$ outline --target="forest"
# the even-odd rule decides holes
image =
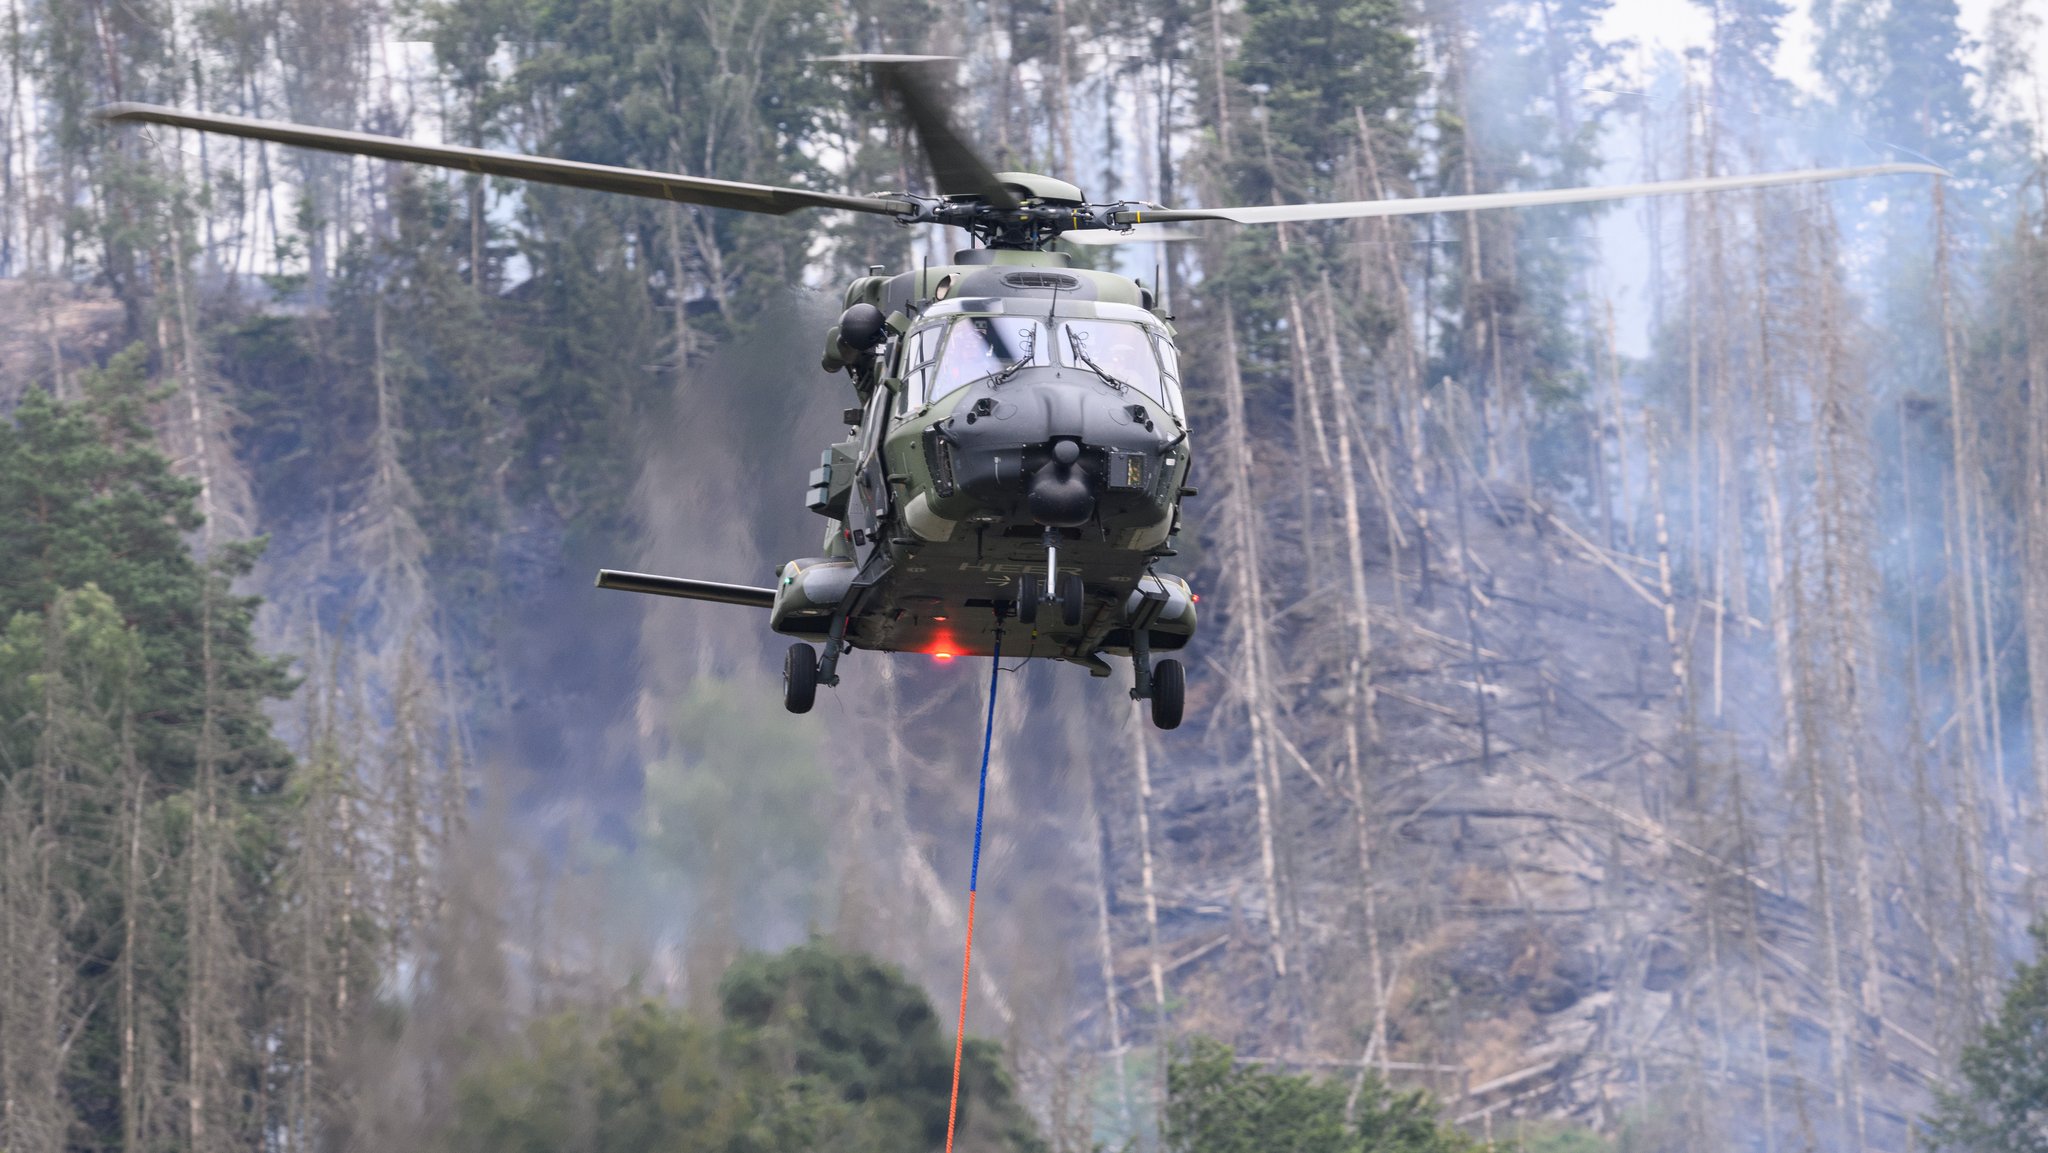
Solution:
[[[979,664],[859,654],[806,718],[781,712],[774,637],[742,613],[595,591],[600,565],[759,584],[822,531],[798,495],[852,396],[815,359],[852,276],[946,259],[965,236],[830,213],[755,217],[94,120],[98,106],[129,100],[760,183],[854,192],[929,190],[924,158],[839,52],[957,56],[954,119],[998,167],[1058,174],[1092,196],[1205,207],[1443,195],[1915,160],[1951,174],[1598,205],[1238,228],[1073,255],[1155,285],[1179,332],[1199,480],[1173,562],[1204,596],[1183,727],[1157,733],[1113,681],[1041,661],[1015,671],[995,722],[966,1053],[964,1147],[975,1150],[1890,1150],[2042,1148],[2048,849],[2048,389],[2048,242],[2038,4],[1996,0],[1977,35],[1952,0],[1659,0],[1701,40],[1682,53],[1623,36],[1610,0],[8,0],[0,142],[0,1149],[878,1149],[940,1143],[987,685]]]

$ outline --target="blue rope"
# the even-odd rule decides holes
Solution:
[[[969,892],[973,893],[977,889],[990,755],[997,685],[1000,669],[1001,631],[999,627],[995,637],[990,682],[988,707],[978,790],[975,832]]]

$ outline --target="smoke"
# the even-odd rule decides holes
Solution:
[[[665,411],[651,415],[640,436],[641,470],[634,497],[641,534],[639,555],[629,559],[651,571],[765,587],[783,561],[818,553],[825,522],[803,506],[804,479],[825,446],[845,435],[838,414],[857,400],[843,379],[827,376],[818,365],[826,331],[837,317],[836,299],[824,293],[790,290],[759,317],[746,318],[739,334],[681,370]],[[779,668],[780,647],[759,613],[727,606],[656,600],[635,605],[621,594],[605,594],[640,614],[643,691],[672,691],[695,676],[758,676]]]
[[[1992,314],[1978,238],[2007,227],[1982,200],[1952,206],[1961,243],[1943,295],[1924,184],[1884,191],[1670,203],[1581,225],[1488,223],[1494,282],[1543,299],[1493,394],[1477,378],[1403,395],[1385,357],[1328,386],[1328,405],[1360,400],[1363,524],[1374,655],[1361,672],[1338,620],[1333,486],[1275,391],[1258,398],[1255,487],[1272,544],[1266,605],[1205,598],[1186,729],[1151,735],[1115,678],[1034,662],[998,686],[970,1028],[1006,1041],[1042,1116],[1073,1114],[1129,1046],[1207,1031],[1262,1059],[1381,1069],[1437,1090],[1474,1130],[1540,1111],[1675,1144],[1801,1140],[1825,1148],[1898,1147],[2016,951],[2040,864],[2019,600],[2025,552],[2012,502],[2020,372],[1962,337]],[[815,364],[836,300],[791,292],[685,368],[639,431],[633,555],[582,556],[533,590],[534,611],[498,636],[492,678],[509,709],[487,752],[537,800],[541,864],[504,901],[583,907],[606,933],[652,950],[655,980],[694,998],[734,953],[825,933],[900,962],[947,1005],[957,982],[988,666],[855,652],[808,717],[781,714],[775,674],[785,645],[755,610],[598,592],[588,582],[601,565],[763,585],[782,561],[817,553],[824,524],[802,506],[803,482],[854,396]],[[1646,175],[1830,162],[1824,147],[1866,148],[1824,109],[1780,107],[1781,85],[1697,99],[1702,74],[1643,77],[1660,100],[1610,110],[1590,161]],[[1566,172],[1550,65],[1532,55],[1471,93],[1494,180],[1545,181]],[[1439,257],[1388,245],[1418,304],[1423,359],[1455,307],[1456,243]],[[1279,671],[1271,687],[1234,684],[1223,639],[1247,612],[1271,618]],[[1262,845],[1245,695],[1269,690],[1272,844]],[[1364,696],[1365,834],[1343,781],[1348,702]],[[1387,952],[1384,986],[1368,981],[1363,893],[1372,892]],[[280,551],[287,578],[334,562],[312,531]],[[1548,414],[1485,408],[1501,395],[1531,396],[1546,371]],[[1142,843],[1135,765],[1149,755],[1155,790]],[[1221,533],[1184,549],[1208,571],[1230,559]],[[1189,303],[1188,346],[1215,347],[1214,318]],[[1537,444],[1535,477],[1513,458],[1516,436]],[[1269,934],[1286,936],[1289,972],[1270,963]],[[560,538],[535,525],[530,568]],[[1104,69],[1087,100],[1122,101]],[[1549,158],[1518,176],[1505,159]]]
[[[988,671],[984,661],[940,663],[912,654],[851,653],[840,665],[843,681],[802,718],[780,713],[779,656],[790,641],[768,632],[762,613],[725,606],[653,600],[617,608],[640,617],[635,708],[612,727],[610,742],[635,745],[650,775],[642,822],[657,816],[665,839],[687,826],[718,829],[718,845],[680,851],[648,837],[636,849],[679,865],[701,850],[721,856],[658,873],[667,891],[649,891],[649,908],[669,910],[664,936],[686,954],[708,934],[714,954],[738,947],[771,948],[817,930],[906,966],[941,1005],[956,997]],[[1041,1110],[1062,1093],[1084,1108],[1067,1025],[1080,973],[1094,970],[1094,829],[1085,818],[1093,778],[1119,781],[1133,723],[1123,680],[1096,682],[1078,667],[1012,661],[998,688],[983,852],[971,1031],[1006,1039]],[[825,377],[815,362],[838,302],[821,294],[791,294],[737,337],[682,374],[665,419],[649,422],[637,495],[645,546],[635,562],[649,571],[765,585],[782,561],[818,553],[825,524],[801,505],[802,480],[824,447],[845,434],[839,411],[857,401],[844,379]],[[752,895],[732,902],[708,890],[729,884]]]

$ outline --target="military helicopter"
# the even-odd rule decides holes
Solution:
[[[784,657],[784,705],[795,714],[812,709],[818,685],[837,686],[839,660],[851,649],[953,656],[994,653],[1061,659],[1110,676],[1109,655],[1131,659],[1134,698],[1148,701],[1155,726],[1172,730],[1183,718],[1186,673],[1178,660],[1153,655],[1183,649],[1196,632],[1199,598],[1186,580],[1156,567],[1171,556],[1194,457],[1172,319],[1150,288],[1121,275],[1075,267],[1055,244],[1151,239],[1144,226],[1212,221],[1249,225],[1469,211],[1744,189],[1905,173],[1945,175],[1933,165],[1898,163],[1613,186],[1318,204],[1179,209],[1133,200],[1092,203],[1076,185],[1041,174],[992,171],[951,122],[933,71],[951,61],[943,57],[851,56],[831,59],[864,66],[921,140],[938,192],[847,195],[569,161],[148,105],[112,104],[101,118],[207,131],[289,145],[732,210],[781,215],[804,209],[841,210],[964,229],[974,242],[945,265],[855,279],[845,290],[843,314],[826,335],[822,369],[849,375],[858,404],[845,410],[848,437],[824,449],[809,482],[806,505],[828,521],[818,556],[787,561],[771,588],[603,569],[599,587],[766,609],[772,630],[798,638]]]

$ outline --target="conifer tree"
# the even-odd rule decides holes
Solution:
[[[1938,1108],[1927,1133],[1932,1147],[1966,1153],[2037,1153],[2048,1148],[2048,1133],[2041,1124],[2042,1103],[2048,1100],[2048,1012],[2048,926],[2038,920],[2030,929],[2037,956],[2017,967],[1995,1015],[1961,1053],[1958,1082],[1938,1095]]]
[[[174,478],[143,420],[148,395],[139,348],[81,381],[85,398],[69,406],[32,391],[0,434],[0,606],[9,615],[0,680],[0,818],[9,828],[0,874],[8,933],[0,937],[0,966],[12,974],[0,1055],[15,1110],[8,1140],[30,1147],[62,1148],[74,1126],[107,1142],[176,1140],[191,1150],[235,1147],[260,1125],[230,1085],[267,1082],[270,1070],[243,1038],[266,1027],[255,969],[276,910],[267,887],[289,817],[277,800],[294,767],[262,709],[291,688],[282,661],[258,654],[250,631],[254,600],[231,594],[228,583],[253,563],[255,547],[221,544],[203,565],[188,553],[181,531],[198,527],[191,484]]]

